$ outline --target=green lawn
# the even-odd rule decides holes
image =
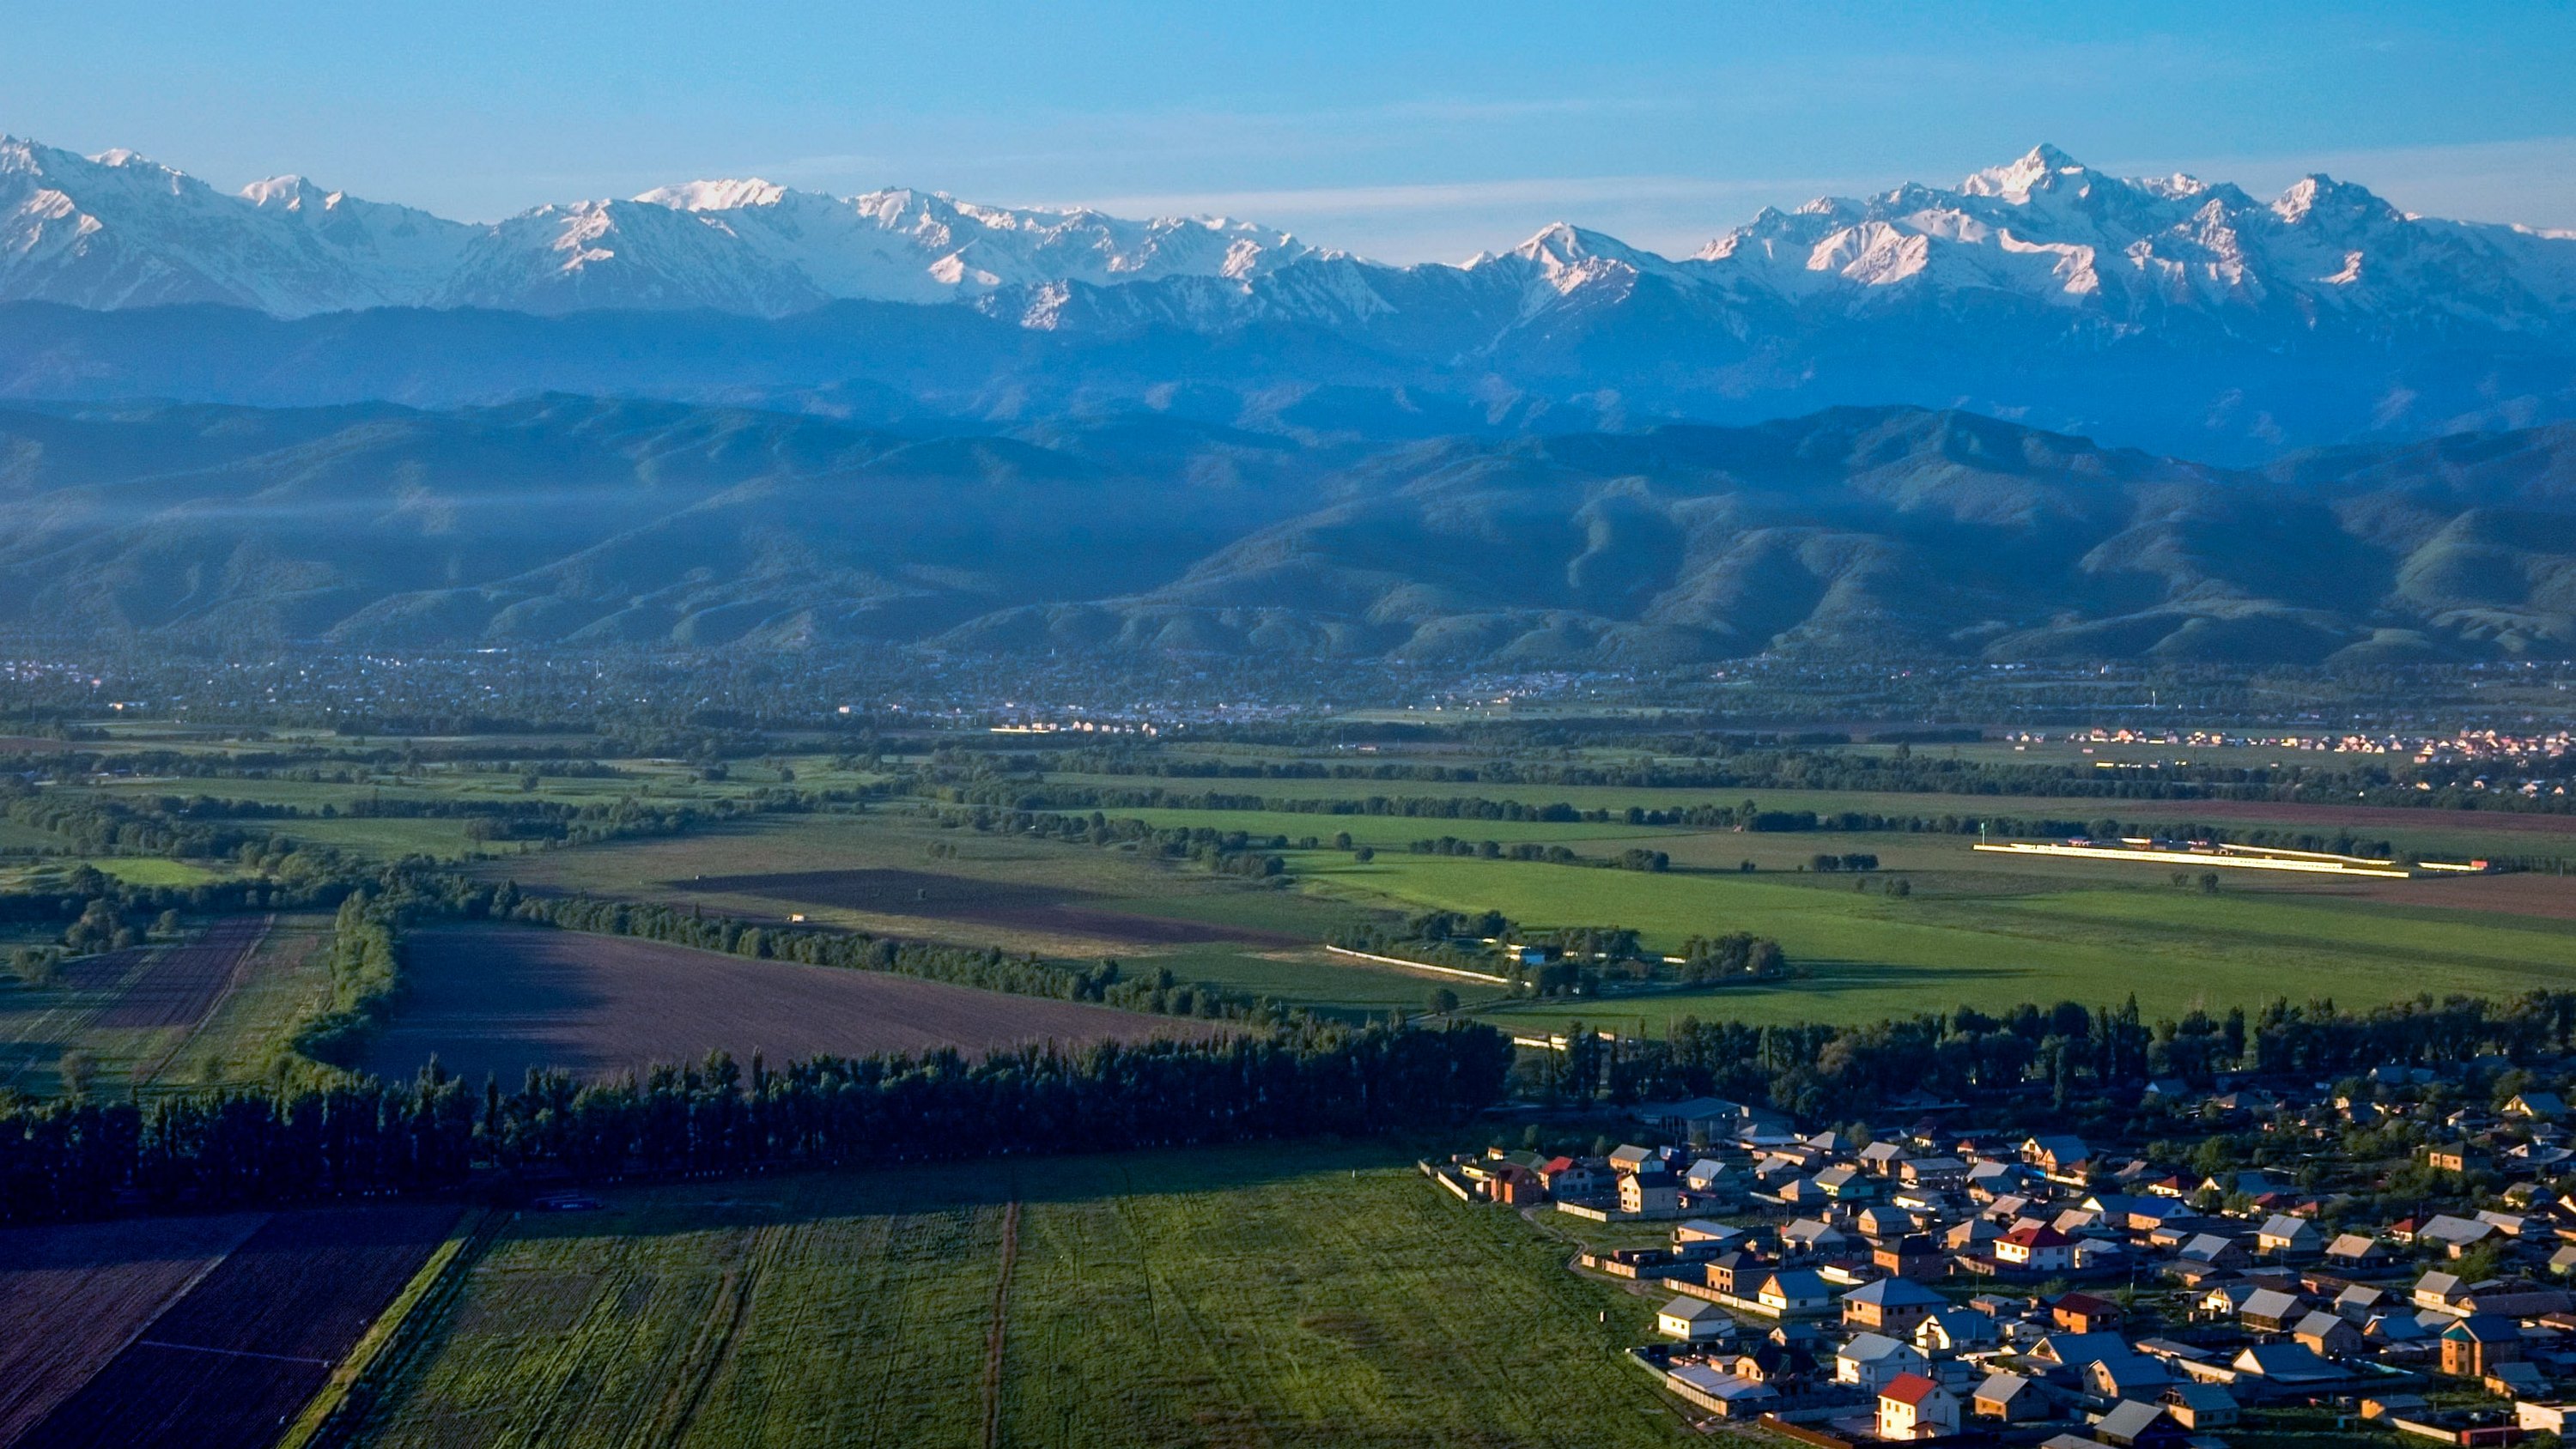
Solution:
[[[2402,908],[2267,892],[2191,892],[2103,887],[1903,899],[1853,891],[1833,878],[1666,874],[1415,856],[1385,857],[1365,866],[1319,852],[1300,861],[1324,889],[1357,897],[1455,909],[1499,908],[1530,925],[1619,924],[1644,931],[1649,945],[1672,950],[1687,934],[1745,930],[1778,939],[1806,976],[1781,984],[1650,996],[1596,1004],[1528,1003],[1495,1010],[1500,1018],[1622,1017],[1651,1024],[1688,1014],[1761,1021],[1870,1019],[1969,1004],[1992,1008],[2032,1001],[2114,1002],[2134,991],[2151,1012],[2327,997],[2349,1006],[2449,990],[2506,995],[2536,986],[2576,986],[2576,923]]]
[[[1420,1177],[1402,1155],[1377,1146],[1279,1146],[974,1165],[620,1191],[605,1212],[525,1216],[508,1225],[378,1404],[360,1440],[378,1446],[807,1445],[1557,1445],[1666,1445],[1682,1438],[1679,1413],[1616,1352],[1650,1333],[1652,1301],[1567,1274],[1563,1247],[1504,1212],[1461,1204]],[[1006,1299],[995,1292],[1012,1224],[1017,1246]],[[987,1380],[997,1301],[1004,1303],[998,1376]]]

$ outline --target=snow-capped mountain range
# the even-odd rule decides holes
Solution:
[[[696,181],[617,200],[547,205],[493,224],[460,223],[281,176],[232,194],[124,151],[84,157],[28,141],[0,138],[0,300],[47,300],[101,310],[188,302],[230,304],[288,317],[387,306],[478,307],[552,314],[600,308],[689,309],[783,317],[840,299],[977,302],[1039,327],[1091,316],[1194,326],[1281,317],[1468,347],[1660,292],[1706,327],[1741,340],[1818,309],[1855,316],[1979,298],[2007,297],[2120,330],[2204,318],[2230,332],[2348,326],[2370,333],[2564,335],[2576,316],[2576,236],[2407,216],[2361,187],[2312,176],[2271,201],[2187,176],[2125,181],[2044,146],[1946,189],[1911,184],[1868,199],[1823,198],[1789,212],[1767,210],[1680,260],[1560,223],[1508,251],[1453,265],[1389,266],[1309,245],[1284,232],[1212,217],[1126,221],[1099,213],[986,207],[906,189],[841,198],[749,180]]]
[[[0,300],[46,300],[99,309],[190,303],[233,304],[287,317],[386,306],[481,307],[551,314],[601,308],[702,308],[777,317],[845,298],[931,303],[1039,282],[1113,283],[1185,275],[1240,279],[1317,252],[1282,233],[1213,219],[1127,221],[1088,211],[1004,210],[901,189],[840,198],[748,180],[701,181],[656,189],[631,199],[546,205],[490,225],[450,221],[413,208],[364,200],[287,175],[229,193],[123,150],[86,157],[15,138],[0,138]]]
[[[841,198],[749,180],[696,182],[466,224],[280,177],[230,194],[122,151],[87,157],[0,139],[0,307],[21,304],[0,327],[0,396],[43,399],[176,398],[269,405],[381,399],[438,406],[565,390],[986,421],[1141,408],[1321,437],[1638,427],[1667,419],[1741,423],[1841,404],[1953,407],[2211,461],[2259,459],[2307,445],[2576,420],[2576,234],[2410,216],[2360,186],[2312,175],[2271,200],[2187,176],[2122,180],[2045,146],[1958,182],[1764,211],[1685,257],[1667,257],[1567,223],[1459,264],[1385,265],[1241,221],[987,207],[906,189]]]

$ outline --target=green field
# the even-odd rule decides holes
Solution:
[[[1457,1203],[1386,1148],[1298,1145],[1019,1162],[620,1191],[602,1212],[524,1215],[507,1227],[379,1402],[360,1439],[380,1446],[804,1445],[1561,1444],[1658,1445],[1683,1437],[1678,1410],[1616,1352],[1650,1332],[1653,1301],[1575,1277],[1562,1267],[1566,1249],[1505,1212]],[[997,1294],[1007,1235],[1016,1240],[1007,1294]]]
[[[1789,982],[1627,998],[1595,1004],[1527,1003],[1494,1009],[1499,1018],[1618,1018],[1653,1023],[1690,1015],[1759,1021],[1864,1020],[1971,1004],[1995,1009],[2029,1001],[2114,1002],[2133,992],[2151,1012],[2326,997],[2348,1006],[2448,991],[2510,994],[2538,986],[2576,986],[2576,923],[2405,908],[2270,892],[2205,895],[2168,889],[2080,888],[2006,894],[1895,899],[1812,878],[1646,873],[1406,855],[1364,864],[1318,854],[1307,863],[1321,889],[1424,907],[1504,910],[1530,926],[1616,924],[1640,929],[1651,946],[1672,949],[1688,934],[1743,930],[1776,938],[1805,975]]]

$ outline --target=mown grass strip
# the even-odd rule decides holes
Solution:
[[[313,1449],[344,1443],[363,1417],[369,1393],[362,1392],[379,1364],[391,1366],[401,1359],[396,1349],[408,1344],[407,1328],[431,1320],[458,1293],[466,1276],[459,1268],[479,1254],[493,1219],[488,1209],[475,1209],[466,1213],[367,1331],[278,1441],[275,1449]]]

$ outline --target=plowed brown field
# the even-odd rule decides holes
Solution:
[[[474,1079],[490,1073],[513,1085],[533,1066],[598,1077],[653,1064],[693,1061],[718,1048],[745,1059],[758,1050],[774,1062],[821,1054],[917,1053],[944,1046],[975,1053],[1031,1042],[1130,1039],[1204,1030],[1199,1024],[1080,1004],[981,991],[884,973],[740,958],[653,942],[540,928],[490,927],[423,932],[407,940],[405,1001],[393,1025],[374,1042],[366,1066],[381,1075],[410,1075],[435,1054],[443,1066]]]

